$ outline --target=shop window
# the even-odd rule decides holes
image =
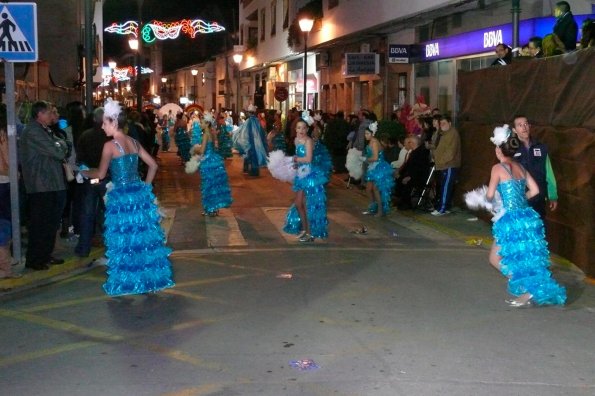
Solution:
[[[446,17],[435,18],[433,25],[433,29],[434,37],[438,37],[447,35],[448,29],[448,21]]]
[[[258,44],[258,28],[256,27],[249,27],[248,32],[248,37],[247,48],[253,48],[257,46]]]
[[[416,76],[417,78],[428,77],[430,76],[431,64],[431,63],[427,62],[429,63],[421,63],[416,65]]]
[[[452,15],[452,27],[455,28],[460,28],[462,25],[462,13],[456,13]]]

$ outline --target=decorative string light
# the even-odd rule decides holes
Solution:
[[[191,38],[195,38],[197,34],[208,34],[223,31],[226,29],[216,22],[206,22],[200,19],[192,20],[184,19],[180,21],[165,22],[154,20],[144,25],[141,30],[142,39],[149,44],[157,39],[161,40],[174,39],[178,38],[181,33],[185,34]],[[124,35],[132,35],[138,38],[139,24],[135,21],[128,21],[122,24],[113,23],[105,29],[106,32]]]

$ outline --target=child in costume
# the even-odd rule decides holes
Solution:
[[[373,122],[367,128],[365,132],[365,138],[368,142],[365,151],[365,155],[368,166],[364,178],[367,183],[366,190],[371,200],[369,207],[363,214],[383,216],[389,214],[391,203],[391,194],[394,187],[394,182],[393,171],[389,163],[384,160],[383,152],[380,142],[375,137],[378,126],[378,122]]]

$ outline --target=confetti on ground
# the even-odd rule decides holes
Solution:
[[[276,278],[285,279],[292,279],[293,275],[290,273],[281,273],[277,275]]]
[[[303,359],[301,360],[290,361],[289,363],[290,367],[299,369],[299,370],[303,371],[316,369],[320,368],[313,360],[309,359]]]
[[[352,231],[351,232],[351,233],[358,234],[367,234],[368,230],[368,229],[365,225]]]
[[[483,242],[483,239],[479,238],[471,238],[466,241],[467,244],[477,246],[481,246]]]

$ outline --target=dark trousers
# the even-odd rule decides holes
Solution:
[[[454,186],[458,175],[458,168],[448,168],[440,171],[441,177],[440,189],[438,197],[438,201],[437,210],[443,212],[451,209]]]
[[[60,222],[66,199],[66,190],[61,191],[57,191],[34,193],[27,194],[29,212],[28,235],[28,239],[26,257],[26,267],[33,268],[49,264],[53,250],[55,246],[56,234],[60,226]]]
[[[97,222],[102,223],[104,208],[103,198],[106,192],[106,185],[109,180],[103,180],[101,183],[93,184],[87,179],[79,186],[81,198],[80,204],[79,227],[80,233],[78,243],[75,249],[75,253],[79,256],[88,256],[91,249],[91,241],[94,236]]]
[[[11,212],[11,206],[10,187],[10,183],[0,183],[0,219],[4,219],[10,221],[12,217]]]
[[[529,205],[536,211],[544,222],[545,222],[546,210],[546,196],[545,194],[539,193],[539,194],[535,196],[528,200]]]

